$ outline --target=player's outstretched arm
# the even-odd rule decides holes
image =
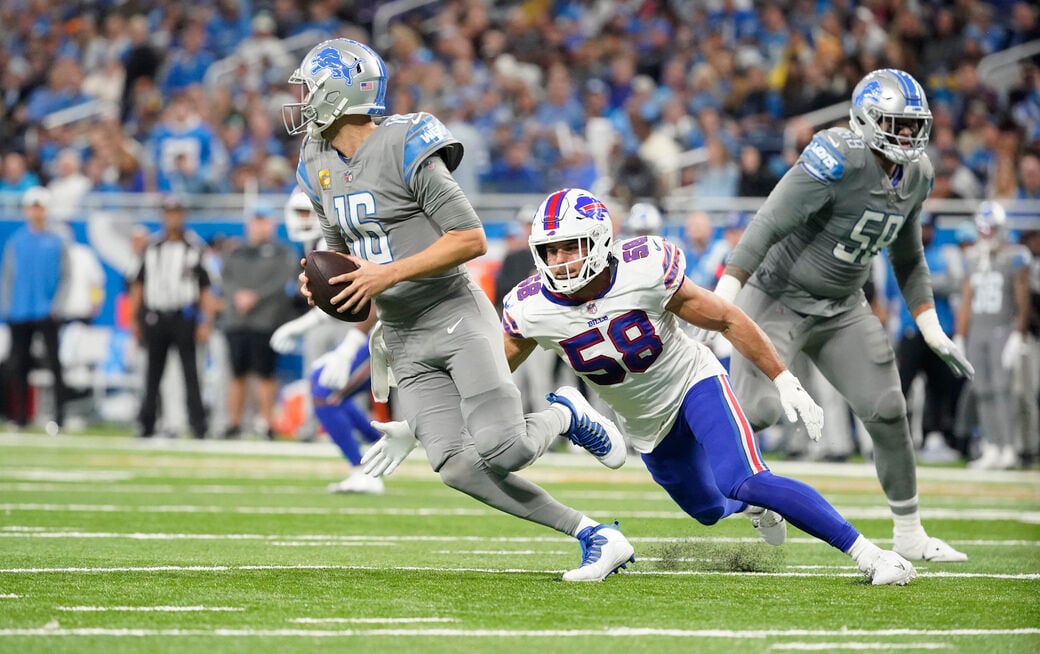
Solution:
[[[788,371],[778,353],[764,332],[739,308],[715,292],[709,292],[686,280],[673,297],[667,308],[681,318],[700,328],[713,330],[723,334],[740,354],[748,359],[773,381],[777,388],[787,418],[793,422],[801,418],[810,437],[818,441],[822,434],[823,411],[811,398],[794,375]]]

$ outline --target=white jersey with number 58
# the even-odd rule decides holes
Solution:
[[[677,290],[685,281],[685,257],[679,248],[658,237],[643,237],[617,243],[612,251],[616,261],[610,286],[598,298],[580,302],[552,292],[542,285],[538,275],[530,277],[514,287],[504,300],[503,328],[514,337],[535,339],[541,347],[554,351],[597,391],[618,415],[623,430],[636,450],[648,453],[669,432],[689,388],[702,379],[726,372],[708,348],[688,338],[678,324],[677,316],[665,308]]]

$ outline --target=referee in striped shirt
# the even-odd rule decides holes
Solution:
[[[140,437],[154,436],[158,407],[159,389],[170,347],[176,348],[183,367],[189,424],[195,438],[204,438],[207,431],[207,422],[202,403],[196,356],[196,343],[206,343],[212,330],[215,302],[209,290],[210,279],[203,265],[204,244],[184,232],[185,206],[182,197],[168,196],[163,199],[163,231],[159,239],[149,244],[143,253],[141,267],[130,291],[134,337],[145,346],[147,355],[145,392],[139,413]]]

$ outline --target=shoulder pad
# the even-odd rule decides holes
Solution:
[[[1030,264],[1033,258],[1032,254],[1026,246],[1019,244],[1012,245],[1013,268],[1017,269]]]
[[[408,127],[405,135],[402,169],[406,183],[419,163],[435,152],[441,156],[450,171],[454,170],[461,161],[463,152],[461,145],[439,119],[432,115],[424,112],[401,116],[408,119]]]
[[[850,163],[850,151],[859,148],[863,148],[863,141],[852,132],[847,130],[829,129],[816,133],[810,143],[803,151],[798,163],[806,173],[821,183],[827,184],[840,180],[844,175]]]

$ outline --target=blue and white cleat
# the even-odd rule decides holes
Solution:
[[[563,404],[571,411],[571,424],[566,436],[574,443],[591,453],[607,467],[613,469],[619,468],[625,463],[627,456],[627,448],[622,433],[615,424],[592,407],[576,388],[568,386],[562,386],[554,393],[547,393],[546,398],[549,402]]]
[[[612,525],[600,524],[594,527],[587,527],[578,534],[577,538],[582,548],[582,562],[580,567],[563,573],[563,581],[572,582],[598,582],[626,567],[629,562],[635,562],[634,549],[619,529],[619,524],[616,520]]]

